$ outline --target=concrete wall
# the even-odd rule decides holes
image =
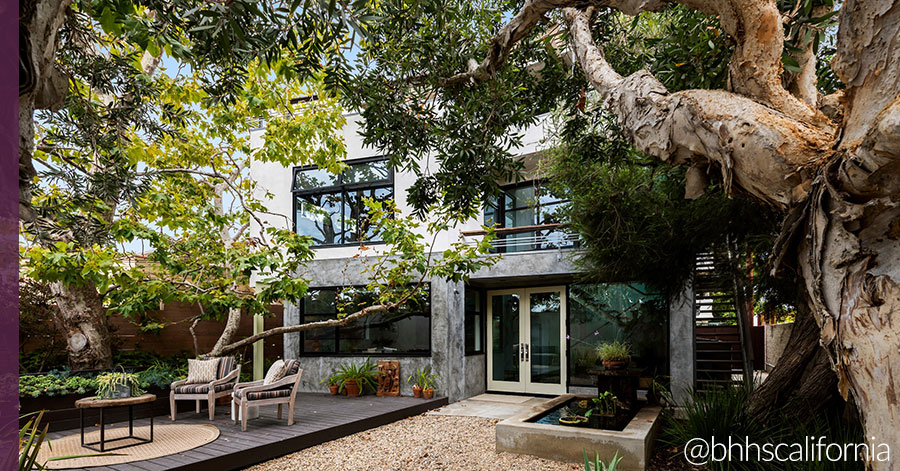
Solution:
[[[764,326],[765,332],[765,370],[770,371],[777,363],[783,353],[789,339],[793,327],[793,323],[783,323]]]
[[[486,354],[478,354],[476,355],[469,355],[464,357],[465,369],[465,384],[464,397],[471,397],[485,392],[486,388]]]
[[[687,281],[681,293],[669,301],[669,363],[671,382],[670,387],[676,403],[683,404],[690,398],[689,392],[693,389],[695,377],[695,339],[694,330],[695,322],[693,310],[693,293],[691,282]]]
[[[431,357],[393,357],[375,356],[373,360],[395,359],[399,361],[403,383],[401,390],[403,394],[411,394],[411,387],[406,382],[406,378],[414,373],[417,367],[430,366],[437,375],[437,394],[447,395],[451,402],[468,397],[467,374],[464,350],[464,287],[462,282],[454,283],[434,278],[430,282],[431,300],[431,331],[421,333],[431,337]],[[310,262],[300,275],[309,280],[310,287],[325,287],[363,285],[369,281],[363,272],[364,262],[359,259],[324,259]],[[362,362],[365,357],[308,357],[299,355],[299,333],[285,334],[285,357],[299,359],[304,370],[301,386],[303,391],[321,391],[325,388],[319,382],[330,376],[340,363],[345,361]],[[295,305],[285,304],[284,325],[294,325],[299,323],[299,311]]]

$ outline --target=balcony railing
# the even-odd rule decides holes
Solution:
[[[494,230],[496,237],[492,243],[494,247],[493,253],[511,253],[527,251],[569,248],[578,247],[580,238],[577,233],[570,231],[567,224],[545,224],[541,225],[522,226],[510,228],[498,228]],[[487,235],[487,231],[481,230],[477,231],[461,231],[461,237],[466,243],[475,244],[481,236]]]

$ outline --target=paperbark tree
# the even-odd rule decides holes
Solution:
[[[671,93],[646,69],[624,77],[611,67],[591,32],[592,11],[610,7],[630,16],[665,6],[655,0],[563,1],[531,0],[496,34],[487,58],[448,80],[456,85],[488,80],[500,69],[514,44],[555,9],[561,8],[575,60],[633,145],[642,152],[676,164],[689,165],[702,171],[687,172],[688,182],[710,172],[718,172],[728,191],[742,191],[790,213],[781,236],[776,266],[791,263],[799,267],[819,334],[819,342],[838,378],[838,389],[845,399],[854,399],[860,411],[867,436],[886,443],[900,443],[900,390],[895,379],[900,373],[900,322],[900,202],[900,47],[900,3],[893,1],[849,1],[842,3],[833,69],[847,88],[833,96],[818,97],[812,104],[809,81],[811,61],[806,61],[792,93],[783,83],[784,19],[775,1],[755,0],[706,1],[688,0],[676,2],[714,16],[735,42],[727,90],[687,90]],[[872,461],[873,469],[891,469],[890,463]]]

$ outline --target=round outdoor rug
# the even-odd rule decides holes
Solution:
[[[87,457],[47,462],[47,469],[57,469],[106,466],[130,462],[152,459],[183,452],[214,441],[219,435],[219,430],[213,425],[191,425],[168,424],[154,426],[154,441],[112,451],[118,455]],[[71,435],[44,444],[41,449],[37,462],[41,463],[49,458],[54,457],[95,454],[100,452],[81,447],[80,434],[77,432]],[[127,426],[105,429],[105,436],[107,440],[128,435]],[[134,434],[139,437],[149,437],[149,426],[135,427]],[[87,443],[99,440],[99,430],[93,430],[84,436]],[[113,447],[126,444],[131,440],[120,440],[107,445]]]

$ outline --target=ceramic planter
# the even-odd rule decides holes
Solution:
[[[432,388],[428,388],[422,390],[423,397],[426,399],[432,399],[434,394],[434,389]]]
[[[628,360],[603,360],[602,362],[603,366],[607,369],[614,370],[624,369],[628,364]]]
[[[588,417],[578,416],[566,416],[558,418],[558,422],[562,425],[575,426],[584,426],[588,421]]]
[[[359,383],[355,380],[346,380],[344,383],[344,388],[346,391],[348,396],[357,397],[361,395],[361,391]]]
[[[422,396],[422,392],[423,392],[422,388],[417,386],[413,386],[413,389],[412,387],[414,397],[418,398]]]

